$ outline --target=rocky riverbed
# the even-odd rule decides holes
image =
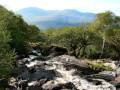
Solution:
[[[86,62],[88,61],[84,60],[79,60],[72,56],[67,55],[63,55],[52,57],[43,58],[41,54],[36,51],[33,51],[34,54],[29,55],[29,57],[20,59],[17,62],[17,63],[19,67],[20,73],[17,77],[11,77],[8,83],[9,85],[9,87],[5,89],[8,90],[119,90],[120,76],[120,72],[119,63],[115,64],[117,63],[114,61],[110,61],[103,64],[108,65],[112,67],[114,69],[111,71],[99,71],[97,72],[89,67],[89,66]],[[4,81],[5,83],[5,80],[2,80],[1,78],[0,83],[1,83]],[[91,63],[95,63],[95,62],[99,63],[99,61],[94,61]]]

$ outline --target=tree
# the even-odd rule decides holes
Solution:
[[[29,40],[28,38],[29,42],[33,42],[33,43],[38,41],[38,40],[40,37],[39,38],[40,34],[40,29],[34,25],[29,25],[27,29],[28,31],[28,33],[29,37],[28,35]]]
[[[112,49],[111,53],[112,53],[111,57],[117,59],[119,59],[120,57],[120,48],[119,50],[120,46],[120,29],[110,29],[112,30],[107,30],[106,33],[106,42],[110,48],[111,49]]]
[[[14,55],[15,55],[14,51],[10,49],[10,47],[8,43],[9,43],[11,39],[10,38],[10,34],[5,30],[4,29],[6,28],[0,25],[0,77],[9,77],[9,76],[11,73],[13,69],[12,63],[14,59]]]
[[[120,21],[120,17],[117,16],[112,13],[113,12],[108,11],[104,13],[101,13],[97,14],[95,19],[91,25],[91,27],[95,30],[96,30],[102,34],[99,35],[102,35],[103,39],[102,45],[101,48],[101,53],[100,57],[101,59],[104,52],[105,45],[106,41],[106,33],[105,35],[106,31],[106,30],[118,28],[120,28],[120,23],[119,25]]]
[[[47,31],[45,31],[46,36],[48,36],[47,42],[49,45],[52,44],[64,47],[68,49],[70,55],[72,55],[78,57],[84,57],[86,53],[86,50],[88,47],[89,46],[94,43],[93,42],[95,39],[95,35],[97,35],[93,32],[89,30],[84,30],[83,28],[79,27],[64,27],[66,28],[61,28],[57,30],[51,29],[50,29]]]
[[[16,50],[15,51],[19,54],[27,54],[31,51],[31,47],[29,43],[33,41],[36,41],[36,37],[37,37],[39,33],[39,29],[37,27],[30,25],[29,25],[23,20],[21,16],[17,15],[16,16],[13,12],[9,11],[3,7],[1,5],[0,7],[0,14],[1,12],[0,18],[0,22],[3,22],[1,23],[3,27],[4,26],[5,26],[7,31],[11,34],[11,39],[12,39],[9,43],[12,48]]]
[[[107,11],[103,13],[98,13],[96,16],[95,20],[91,23],[91,27],[95,29],[96,30],[98,30],[103,31],[107,29],[111,29],[120,28],[120,23],[119,25],[120,21],[120,17],[115,15],[115,14],[109,11]]]

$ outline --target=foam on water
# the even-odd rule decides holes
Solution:
[[[27,64],[26,65],[28,68],[33,67],[38,64],[36,63],[39,61],[32,61],[34,62],[29,62],[31,63]]]
[[[28,85],[29,86],[33,86],[38,82],[36,81],[31,81],[33,82],[29,82]]]

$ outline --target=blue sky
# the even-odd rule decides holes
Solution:
[[[90,12],[97,13],[107,11],[109,10],[113,12],[118,15],[120,15],[120,0],[0,0],[0,4],[11,10],[15,11],[19,10],[23,8],[30,7],[37,7],[48,10],[56,10],[71,9],[76,9],[83,12]]]

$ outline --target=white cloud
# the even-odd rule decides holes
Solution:
[[[114,1],[116,0],[0,0],[0,4],[4,5],[5,6],[10,9],[15,11],[26,7],[38,7],[44,9],[51,10],[55,10],[70,9],[76,9],[81,11],[90,12],[95,12],[95,13],[104,11],[109,10],[110,10],[118,14],[118,10],[120,9],[120,1],[118,0]]]

